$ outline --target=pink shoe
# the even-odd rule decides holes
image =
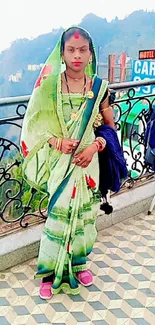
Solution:
[[[76,277],[79,282],[84,286],[86,287],[92,285],[93,283],[93,278],[92,273],[88,270],[84,270],[86,271],[81,271],[77,273],[76,272]]]
[[[43,283],[41,280],[40,285],[40,298],[41,298],[46,300],[51,299],[52,295],[51,286],[52,286],[52,282],[47,282]]]

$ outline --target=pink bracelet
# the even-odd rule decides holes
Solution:
[[[94,142],[96,145],[98,149],[98,153],[99,152],[103,151],[106,145],[106,140],[104,138],[100,137],[96,138]]]
[[[98,141],[94,141],[95,146],[96,144],[97,150],[98,152],[100,148],[100,145]]]

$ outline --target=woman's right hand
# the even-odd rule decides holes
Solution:
[[[65,154],[70,154],[74,151],[76,150],[77,146],[78,146],[80,141],[79,140],[71,139],[62,139],[61,151]],[[53,137],[54,138],[49,139],[48,143],[49,141],[49,145],[50,143],[56,150],[56,141],[54,140],[57,140]]]
[[[80,141],[79,140],[69,139],[63,139],[62,142],[61,151],[65,154],[70,154],[74,151],[75,151],[78,146]]]

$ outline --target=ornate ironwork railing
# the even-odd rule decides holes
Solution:
[[[9,226],[9,229],[15,225],[25,228],[30,223],[34,222],[37,216],[40,221],[46,219],[46,214],[47,198],[43,196],[34,189],[29,187],[25,182],[22,177],[21,158],[19,146],[19,141],[22,122],[30,96],[19,97],[0,99],[0,235],[2,226],[3,225]],[[121,96],[115,100],[114,109],[115,120],[119,138],[127,161],[129,176],[122,186],[127,186],[130,188],[143,177],[148,178],[152,176],[152,172],[144,165],[144,135],[151,108],[155,103],[155,95],[137,95],[136,88],[142,86],[149,87],[153,84],[155,88],[155,80],[151,80],[140,82],[132,82],[109,85],[113,89]],[[123,91],[125,94],[121,97]]]

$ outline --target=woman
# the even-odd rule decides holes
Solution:
[[[23,169],[25,178],[30,185],[49,195],[48,216],[41,239],[36,278],[41,278],[40,289],[40,298],[49,299],[63,288],[67,288],[71,294],[79,294],[78,282],[87,287],[93,283],[93,277],[86,264],[87,255],[91,253],[97,235],[95,224],[100,198],[98,187],[99,174],[98,153],[105,149],[106,141],[101,137],[95,139],[94,128],[99,121],[104,120],[104,123],[114,127],[113,113],[109,103],[108,83],[96,77],[96,56],[91,38],[87,32],[81,28],[73,27],[63,33],[62,37],[49,57],[35,85],[24,120],[21,137],[21,145],[23,150],[24,160]]]

